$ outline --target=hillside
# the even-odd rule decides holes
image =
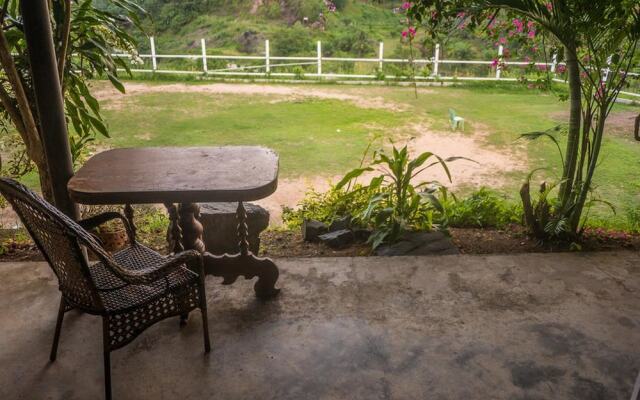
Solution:
[[[334,4],[328,0],[299,0],[285,1],[263,0],[193,0],[187,1],[145,0],[140,3],[150,14],[152,22],[147,24],[148,31],[156,36],[157,47],[163,52],[187,51],[200,48],[200,38],[206,38],[209,50],[228,53],[257,54],[263,52],[264,40],[270,38],[274,54],[287,55],[314,52],[316,40],[323,40],[325,55],[331,55],[342,53],[356,55],[374,54],[376,41],[397,42],[402,28],[401,21],[402,16],[393,12],[393,8],[400,4],[391,2],[372,3],[349,0],[336,0]],[[142,50],[149,48],[145,40],[141,40],[140,46]]]
[[[139,4],[148,11],[148,18],[144,18],[145,34],[155,37],[156,54],[200,54],[200,39],[205,38],[208,55],[263,55],[265,51],[265,40],[270,39],[270,56],[312,56],[316,54],[316,41],[321,40],[323,57],[375,57],[378,53],[378,42],[384,42],[384,58],[409,58],[409,45],[401,40],[401,33],[407,26],[401,7],[401,0],[204,0],[140,0]],[[448,37],[440,39],[440,59],[483,60],[490,61],[497,57],[497,45],[491,40],[483,39],[486,35],[465,30],[453,30]],[[413,73],[408,65],[385,63],[382,71],[377,71],[377,64],[326,61],[322,69],[334,73],[355,73],[386,76],[409,76]],[[446,64],[440,66],[439,74],[451,76],[489,76],[494,73],[488,65],[464,65]],[[435,44],[432,38],[419,31],[413,43],[413,55],[418,58],[431,58],[434,54]],[[199,60],[161,58],[159,69],[201,70],[202,66]],[[226,60],[209,60],[209,70],[222,70],[235,67],[236,63],[244,68],[257,68],[263,63],[253,59],[234,62]],[[313,73],[315,66],[281,62],[277,67],[277,72],[301,74]],[[148,54],[150,50],[149,39],[138,31],[131,31],[139,40],[139,52]],[[416,74],[426,76],[432,74],[431,65],[417,66]],[[517,76],[525,72],[521,67],[512,72]],[[150,59],[146,58],[144,68],[151,68]],[[526,73],[537,74],[535,67]]]

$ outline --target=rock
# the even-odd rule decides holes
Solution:
[[[350,216],[347,216],[340,218],[333,221],[332,222],[329,227],[329,232],[333,232],[341,230],[345,230],[350,228],[351,217]]]
[[[327,233],[319,236],[320,241],[328,246],[333,249],[340,249],[350,246],[354,241],[354,233],[350,230],[344,229],[336,231]]]
[[[237,203],[226,202],[222,203],[204,203],[200,204],[200,221],[204,227],[203,238],[207,251],[213,254],[222,254],[226,253],[233,254],[239,251],[237,228],[238,222],[236,216]],[[257,255],[259,251],[260,243],[259,234],[268,227],[269,221],[269,215],[268,211],[257,205],[250,203],[244,203],[247,215],[247,222],[249,234],[248,239],[250,251]]]
[[[249,30],[244,32],[237,37],[237,43],[238,49],[242,52],[252,54],[250,53],[255,53],[259,46],[264,44],[264,37],[261,33],[251,30]]]
[[[309,242],[315,242],[319,241],[319,236],[328,232],[328,227],[323,223],[319,221],[315,220],[304,220],[301,228],[302,232],[303,240]]]
[[[375,250],[374,254],[380,256],[422,255],[432,255],[459,254],[459,250],[455,246],[449,237],[443,233],[438,231],[431,232],[413,232],[405,234],[397,243],[382,245]]]
[[[368,229],[362,228],[355,228],[357,229],[353,229],[354,236],[356,241],[361,242],[365,242],[368,240],[372,233],[372,231]]]

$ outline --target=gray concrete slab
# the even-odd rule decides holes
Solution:
[[[208,356],[203,354],[200,316],[196,313],[181,330],[176,319],[162,321],[112,357],[114,399],[594,399],[628,399],[640,366],[640,255],[630,252],[591,254],[536,254],[508,256],[455,256],[388,258],[294,259],[280,260],[282,293],[279,299],[262,304],[254,299],[250,282],[240,281],[230,287],[221,287],[210,277],[207,285],[213,350]],[[65,319],[57,362],[47,363],[58,303],[57,282],[43,263],[0,263],[0,399],[95,399],[103,397],[100,318],[72,312]]]

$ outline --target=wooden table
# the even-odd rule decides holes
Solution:
[[[109,150],[98,154],[89,159],[69,182],[68,187],[71,198],[77,203],[92,205],[125,204],[125,216],[133,223],[133,210],[130,204],[165,204],[169,213],[170,224],[168,236],[172,250],[176,253],[188,249],[195,249],[204,253],[205,273],[224,278],[222,284],[232,284],[240,275],[248,279],[259,277],[254,287],[257,297],[269,297],[278,293],[275,284],[279,275],[278,267],[269,259],[256,257],[248,249],[246,215],[243,202],[256,200],[269,196],[277,189],[278,155],[270,149],[253,146],[224,146],[220,147],[179,147],[129,148]],[[202,239],[203,227],[198,220],[200,202],[237,202],[239,254],[214,255],[207,253]]]

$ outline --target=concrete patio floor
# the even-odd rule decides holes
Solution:
[[[640,254],[620,252],[592,254],[535,254],[508,256],[441,256],[437,257],[281,259],[280,298],[265,303],[254,300],[251,282],[239,281],[231,287],[222,287],[211,277],[207,283],[212,351],[204,356],[199,312],[192,315],[187,326],[179,329],[177,318],[163,321],[145,332],[130,345],[112,354],[114,399],[590,399],[628,399],[640,366]],[[66,314],[57,362],[47,363],[59,299],[56,280],[44,263],[4,263],[0,265],[0,399],[98,399],[103,397],[103,380],[100,318],[73,312]]]

